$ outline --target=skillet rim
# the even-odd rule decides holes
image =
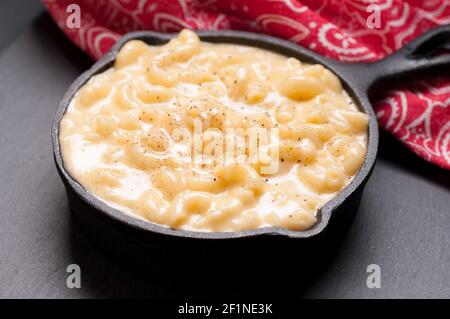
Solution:
[[[336,197],[328,201],[323,207],[318,210],[318,221],[309,229],[302,231],[289,230],[285,228],[272,226],[249,230],[233,232],[201,232],[175,229],[131,216],[106,204],[87,190],[73,178],[69,174],[64,167],[59,141],[59,125],[74,95],[90,78],[112,66],[121,47],[130,40],[141,40],[150,45],[161,45],[179,33],[163,33],[151,31],[138,31],[129,33],[120,38],[111,50],[84,72],[73,82],[65,93],[57,109],[52,126],[52,143],[53,153],[58,172],[65,183],[85,202],[99,213],[128,226],[143,231],[173,237],[197,239],[227,239],[246,238],[267,235],[301,239],[313,238],[323,232],[329,224],[335,210],[354,192],[359,188],[363,188],[371,173],[376,159],[379,135],[377,119],[367,96],[367,88],[359,82],[362,80],[352,74],[349,65],[335,61],[315,53],[303,47],[285,40],[266,35],[240,31],[230,31],[196,31],[202,41],[220,43],[240,44],[257,47],[286,55],[282,52],[289,52],[302,61],[322,64],[339,77],[346,90],[358,105],[369,117],[367,149],[363,164],[351,183],[338,193]]]

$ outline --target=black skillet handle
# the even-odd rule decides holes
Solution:
[[[450,25],[446,25],[431,30],[427,32],[410,42],[393,54],[379,61],[371,63],[349,64],[341,64],[338,68],[342,67],[345,74],[355,85],[359,89],[370,94],[374,88],[395,83],[401,80],[410,79],[412,80],[423,76],[442,75],[450,75],[450,52],[446,52],[438,55],[433,55],[443,49],[450,50]]]

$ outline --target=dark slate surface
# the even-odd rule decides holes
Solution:
[[[54,165],[51,152],[50,133],[51,122],[58,103],[67,87],[91,62],[66,40],[48,17],[43,15],[36,20],[6,49],[0,54],[0,208],[0,297],[79,298],[102,297],[152,297],[229,295],[242,296],[252,293],[252,289],[243,285],[237,285],[224,293],[219,285],[206,288],[178,283],[157,283],[121,268],[117,264],[94,249],[73,224],[70,217],[65,192]],[[421,160],[388,135],[382,135],[378,162],[364,194],[358,216],[335,259],[307,285],[298,289],[297,297],[337,298],[371,298],[450,297],[450,174]],[[66,286],[66,266],[72,263],[80,264],[82,271],[82,288],[70,290]],[[381,289],[369,289],[366,285],[368,264],[378,264],[381,268]],[[289,266],[289,270],[295,272],[295,267]]]
[[[24,1],[10,0],[0,0],[0,50],[8,45],[16,38],[17,34],[21,33],[27,26],[33,17],[36,17],[42,10],[42,5],[40,0],[28,0]]]

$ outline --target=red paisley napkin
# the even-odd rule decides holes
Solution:
[[[371,61],[383,58],[425,31],[435,26],[450,23],[450,0],[237,0],[43,0],[44,4],[59,26],[73,42],[96,60],[106,53],[121,35],[133,30],[146,29],[164,32],[175,32],[183,28],[200,29],[237,29],[264,33],[284,38],[332,58],[349,62]],[[383,94],[374,106],[381,126],[399,139],[421,157],[443,168],[450,169],[450,76],[396,87]],[[377,4],[381,10],[380,29],[368,29],[367,20],[372,13],[367,9],[370,4]],[[81,24],[79,29],[70,29],[66,22],[73,9],[67,7],[72,4],[78,4],[81,9]]]

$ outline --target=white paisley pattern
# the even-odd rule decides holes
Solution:
[[[42,0],[59,26],[73,42],[95,59],[100,58],[117,40],[122,34],[134,30],[146,29],[164,32],[176,32],[183,28],[202,29],[240,29],[270,34],[290,40],[329,57],[349,62],[362,62],[378,60],[390,54],[428,29],[438,25],[450,23],[450,1],[445,0],[272,0],[99,0]],[[450,78],[442,78],[396,88],[384,93],[375,106],[380,125],[393,134],[419,155],[442,167],[450,169]],[[70,29],[66,27],[67,6],[73,3],[80,5],[82,12],[82,24],[80,29]],[[367,20],[372,13],[366,9],[372,4],[377,4],[380,10],[381,24],[379,29],[368,29]]]

